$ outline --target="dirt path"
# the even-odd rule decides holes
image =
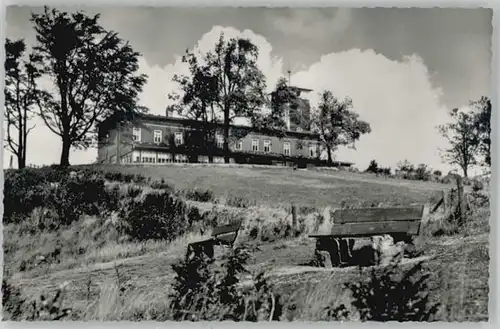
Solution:
[[[178,261],[178,256],[170,255],[166,252],[162,253],[133,257],[110,262],[99,263],[88,266],[58,271],[44,275],[30,277],[28,273],[14,276],[13,280],[22,288],[25,295],[34,297],[49,293],[51,296],[62,283],[67,282],[68,295],[70,304],[77,308],[85,308],[89,293],[93,299],[98,298],[103,283],[116,279],[115,263],[119,272],[127,277],[137,287],[144,290],[158,289],[167,289],[175,275],[171,266]],[[309,280],[319,275],[318,280],[329,273],[337,273],[341,275],[351,275],[358,267],[351,267],[327,269],[298,265],[310,259],[314,248],[314,242],[298,239],[265,244],[261,246],[259,251],[255,253],[253,262],[247,266],[251,273],[256,273],[264,270],[268,278],[277,283],[284,284],[290,280],[295,281],[305,279]],[[427,256],[404,261],[408,264],[422,260],[431,260],[435,255],[445,254],[456,245],[483,243],[488,243],[489,234],[475,236],[458,238],[452,237],[441,238],[433,241],[429,247],[433,254]]]

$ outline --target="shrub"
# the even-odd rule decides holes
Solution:
[[[133,198],[139,197],[138,196],[144,191],[140,188],[135,186],[128,186],[126,194],[126,197],[134,199]]]
[[[193,201],[204,202],[209,202],[213,200],[214,199],[213,192],[209,190],[188,189],[184,194],[186,198]]]
[[[428,284],[430,273],[424,270],[421,261],[410,268],[406,270],[398,264],[393,264],[389,266],[377,269],[372,269],[369,278],[364,281],[353,283],[348,283],[344,286],[350,290],[353,298],[351,305],[359,312],[360,320],[365,321],[375,321],[379,322],[394,321],[406,322],[407,321],[433,321],[440,305],[429,302],[429,293],[430,288]],[[344,304],[336,308],[327,308],[334,317],[340,314],[344,316],[348,315],[348,309]]]
[[[433,173],[433,175],[438,176],[436,177],[441,177],[442,176],[442,172],[439,170],[435,170]]]
[[[198,255],[188,257],[178,265],[172,265],[176,275],[174,280],[171,306],[175,320],[208,321],[222,321],[226,320],[239,321],[247,321],[278,320],[282,313],[283,306],[280,300],[280,296],[275,294],[262,273],[256,276],[255,280],[242,281],[242,275],[247,273],[246,264],[251,255],[247,246],[240,246],[231,251],[222,258],[222,263],[218,268],[212,259]]]
[[[174,283],[172,285],[173,293],[168,297],[172,298],[171,306],[174,320],[201,320],[208,309],[212,307],[215,302],[211,293],[214,289],[215,283],[215,278],[210,268],[214,260],[205,258],[200,255],[196,255],[192,258],[187,258],[179,264],[174,264],[172,267],[176,274]]]
[[[47,199],[47,205],[55,210],[63,224],[68,224],[78,219],[83,214],[96,215],[106,210],[113,209],[117,202],[118,195],[114,192],[108,193],[105,187],[103,178],[93,176],[80,178],[67,176],[62,180],[57,187],[53,188]]]
[[[226,205],[231,207],[246,208],[256,205],[256,201],[252,202],[248,199],[244,197],[231,195],[226,200]]]
[[[366,168],[366,172],[377,173],[378,171],[378,162],[377,164],[376,160],[371,160],[371,161],[367,169]]]
[[[165,190],[169,192],[173,192],[174,191],[174,187],[171,185],[165,182],[164,179],[161,179],[161,181],[154,181],[151,183],[151,187],[154,189],[156,189]]]
[[[391,175],[391,168],[389,167],[383,168],[381,167],[377,169],[377,173],[389,176]]]
[[[6,170],[4,177],[4,221],[7,223],[15,220],[15,217],[24,216],[30,213],[34,208],[43,206],[44,202],[44,186],[46,182],[46,178],[37,170],[29,168],[26,168],[21,170]]]
[[[186,232],[187,229],[196,221],[200,220],[201,216],[197,210],[189,208],[184,201],[171,195],[166,192],[153,192],[143,196],[140,200],[130,199],[125,199],[120,212],[120,216],[125,222],[125,233],[138,240],[155,239],[162,239],[171,240]]]
[[[106,190],[103,177],[100,173],[89,169],[80,170],[75,176],[68,168],[47,167],[40,169],[27,168],[20,170],[6,170],[4,192],[4,219],[6,223],[25,219],[35,208],[53,208],[62,224],[67,224],[77,219],[82,214],[94,215],[116,208],[119,197],[119,192],[117,188],[110,191]]]
[[[415,171],[416,173],[415,179],[417,180],[421,180],[426,181],[430,180],[431,174],[429,169],[428,171],[427,165],[423,164],[419,164],[419,165]]]

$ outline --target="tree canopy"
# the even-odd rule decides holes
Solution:
[[[139,67],[138,62],[140,54],[136,52],[114,32],[105,30],[99,23],[99,14],[91,17],[82,12],[68,13],[46,7],[42,14],[33,13],[31,19],[34,24],[37,43],[33,51],[41,60],[37,68],[40,73],[50,78],[54,84],[57,98],[48,90],[39,100],[40,116],[51,131],[61,137],[62,141],[61,165],[65,166],[69,165],[69,152],[71,147],[89,147],[95,140],[95,132],[96,124],[116,112],[122,113],[120,117],[124,118],[146,109],[137,105],[138,98],[147,77],[137,73]]]
[[[248,39],[239,37],[227,39],[221,34],[213,49],[203,54],[198,54],[188,50],[182,60],[189,64],[189,75],[175,76],[173,80],[180,84],[184,96],[172,95],[171,97],[178,100],[181,106],[185,106],[184,115],[205,121],[218,122],[223,125],[223,130],[225,162],[229,162],[229,144],[230,132],[229,128],[236,118],[241,117],[249,119],[253,124],[257,122],[259,114],[266,102],[265,90],[266,86],[265,77],[257,65],[258,53],[258,47]]]
[[[37,85],[37,80],[41,75],[34,66],[40,62],[40,58],[32,54],[26,54],[26,45],[23,39],[13,41],[7,37],[5,45],[6,58],[4,63],[5,71],[5,85],[4,89],[5,101],[5,108],[6,133],[4,139],[6,143],[6,148],[12,152],[17,158],[19,170],[26,166],[27,144],[28,135],[34,126],[28,127],[29,121],[36,112],[37,98],[41,95]]]
[[[337,99],[330,91],[324,91],[321,95],[320,101],[318,105],[318,109],[313,118],[313,122],[314,128],[320,135],[322,145],[326,151],[328,159],[328,163],[332,164],[332,154],[337,150],[339,146],[348,146],[355,147],[355,142],[358,141],[363,134],[367,134],[371,132],[371,128],[368,123],[359,119],[359,115],[352,110],[353,104],[351,98],[346,98],[342,101]]]

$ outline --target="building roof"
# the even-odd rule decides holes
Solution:
[[[289,88],[297,90],[303,92],[310,92],[314,90],[310,89],[304,88],[293,86],[289,86]]]
[[[176,117],[169,117],[160,115],[148,114],[139,114],[136,120],[144,120],[156,122],[162,122],[166,123],[168,122],[177,123],[186,126],[199,126],[204,123],[201,121],[192,119]],[[248,130],[253,132],[257,132],[270,135],[274,135],[282,132],[266,128],[258,128],[249,126],[241,125],[230,125],[230,127],[239,129]],[[287,136],[293,136],[301,138],[309,138],[318,139],[320,134],[304,131],[302,132],[290,131],[283,132]],[[222,128],[224,124],[218,123],[217,124],[218,127]],[[106,120],[102,123],[103,125]]]

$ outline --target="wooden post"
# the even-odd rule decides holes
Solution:
[[[447,193],[443,190],[442,190],[443,206],[443,211],[445,214],[448,208],[448,197]]]
[[[465,222],[466,218],[465,219],[466,213],[466,205],[465,201],[464,196],[463,182],[461,177],[460,176],[456,176],[457,190],[457,197],[458,205],[457,203],[458,211],[458,216],[457,221],[458,219],[458,224],[461,225]]]
[[[291,207],[292,215],[292,225],[293,229],[298,229],[297,225],[297,221],[296,208],[295,204],[292,203]]]

